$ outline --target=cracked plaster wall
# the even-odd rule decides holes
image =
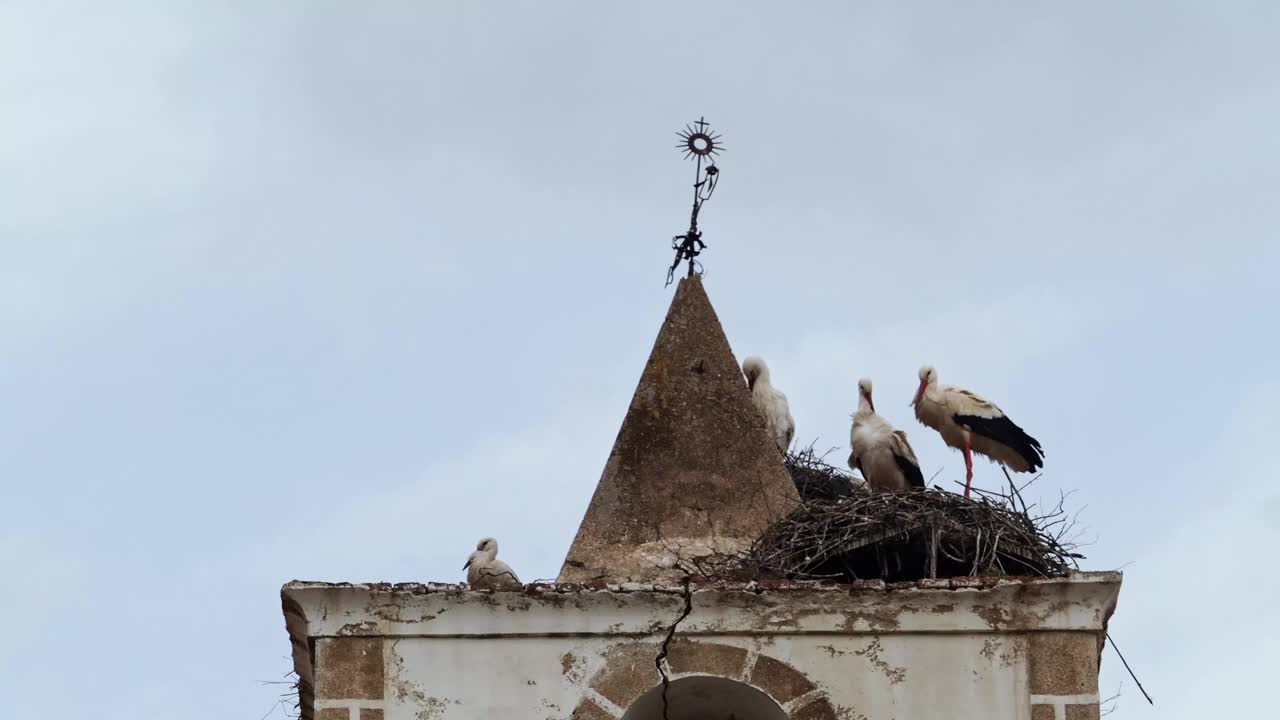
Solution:
[[[693,613],[679,625],[668,659],[671,679],[710,675],[744,683],[765,693],[789,718],[806,719],[1008,718],[1014,720],[1096,717],[1098,644],[1118,591],[1118,574],[1083,574],[1074,580],[933,584],[891,590],[875,583],[846,589],[709,587],[692,593]],[[457,720],[476,718],[615,719],[661,681],[654,664],[663,638],[684,605],[680,588],[529,588],[522,592],[475,592],[452,586],[329,586],[298,584],[285,588],[291,631],[299,668],[314,667],[315,706],[309,720]]]

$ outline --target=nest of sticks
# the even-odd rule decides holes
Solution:
[[[774,524],[746,551],[736,556],[699,558],[687,569],[700,575],[737,579],[770,579],[846,581],[875,578],[891,582],[970,576],[1060,576],[1078,567],[1076,521],[1064,508],[1065,494],[1052,507],[1027,506],[1021,493],[1035,478],[1020,487],[1012,482],[1002,493],[975,489],[973,499],[935,488],[895,494],[869,492],[859,479],[828,464],[810,448],[787,454],[786,464],[802,496],[801,508]]]

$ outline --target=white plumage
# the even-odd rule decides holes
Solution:
[[[850,438],[851,453],[849,466],[860,471],[868,486],[877,492],[900,492],[913,488],[924,488],[925,484],[918,462],[904,432],[895,430],[890,424],[875,412],[872,396],[872,385],[869,379],[864,378],[859,381],[859,402],[857,411],[853,416]]]
[[[789,405],[785,394],[773,387],[770,380],[770,372],[763,359],[752,355],[743,361],[743,371],[751,391],[753,402],[758,411],[764,418],[770,437],[774,438],[780,450],[785,453],[790,446],[795,432],[795,423],[789,411]]]
[[[463,568],[467,570],[467,579],[470,586],[476,589],[508,589],[521,587],[521,583],[511,568],[504,562],[497,560],[498,544],[494,538],[483,538],[477,544],[476,550],[472,552]]]
[[[929,365],[919,370],[920,384],[913,402],[916,417],[923,424],[938,431],[947,445],[963,451],[966,468],[965,496],[969,497],[972,478],[972,450],[1016,472],[1031,472],[1039,470],[1043,465],[1043,452],[1038,441],[1009,419],[999,407],[970,391],[952,386],[938,384],[936,371]]]

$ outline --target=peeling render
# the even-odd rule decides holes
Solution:
[[[1103,630],[1120,583],[1120,573],[1079,573],[1060,579],[984,578],[980,581],[929,581],[887,586],[879,581],[850,585],[727,583],[693,585],[693,612],[681,626],[681,633],[806,633],[871,634],[887,632],[973,632],[1035,630]],[[305,610],[311,637],[348,635],[451,636],[594,634],[649,634],[667,627],[683,608],[680,585],[531,585],[516,591],[469,590],[457,585],[377,584],[359,585],[294,582],[286,585],[282,592]]]
[[[691,612],[677,625],[664,666],[672,683],[688,677],[722,677],[760,690],[792,718],[932,716],[939,708],[920,706],[921,698],[949,697],[948,717],[1030,719],[1032,694],[1041,704],[1093,698],[1096,693],[1097,649],[1122,579],[1118,573],[1081,573],[1058,579],[977,578],[898,584],[867,582],[841,586],[804,583],[692,583],[689,594]],[[317,673],[343,682],[326,681],[304,703],[304,720],[314,720],[316,707],[348,707],[382,713],[383,720],[459,720],[474,718],[620,718],[637,698],[662,684],[654,662],[675,619],[684,613],[684,587],[664,584],[532,585],[518,591],[476,591],[455,585],[332,584],[293,582],[281,591],[302,685],[310,693]],[[368,692],[369,648],[381,648],[381,698]],[[327,697],[334,687],[358,688],[359,697]],[[354,663],[348,668],[324,666],[330,662]],[[326,648],[314,669],[316,647]]]

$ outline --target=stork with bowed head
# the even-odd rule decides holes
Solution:
[[[770,380],[770,371],[761,357],[749,356],[743,362],[743,371],[752,395],[753,404],[764,419],[769,436],[774,439],[781,452],[785,453],[790,446],[795,432],[795,423],[789,411],[789,404],[785,394],[773,387]]]
[[[870,379],[864,378],[858,381],[859,401],[857,410],[853,417],[850,439],[851,453],[849,466],[860,471],[868,486],[877,492],[901,492],[913,488],[925,488],[925,482],[917,460],[904,432],[893,428],[891,424],[875,412]]]
[[[497,540],[487,537],[480,540],[463,567],[467,572],[467,581],[474,589],[509,589],[521,587],[521,583],[511,568],[506,563],[496,559],[498,548]]]
[[[930,365],[919,369],[919,387],[912,403],[917,419],[923,424],[939,432],[947,445],[963,452],[966,469],[965,497],[969,497],[972,478],[972,452],[977,452],[1015,472],[1025,473],[1039,470],[1043,465],[1043,451],[1038,441],[1016,424],[996,405],[970,391],[952,386],[938,384],[936,371]]]

